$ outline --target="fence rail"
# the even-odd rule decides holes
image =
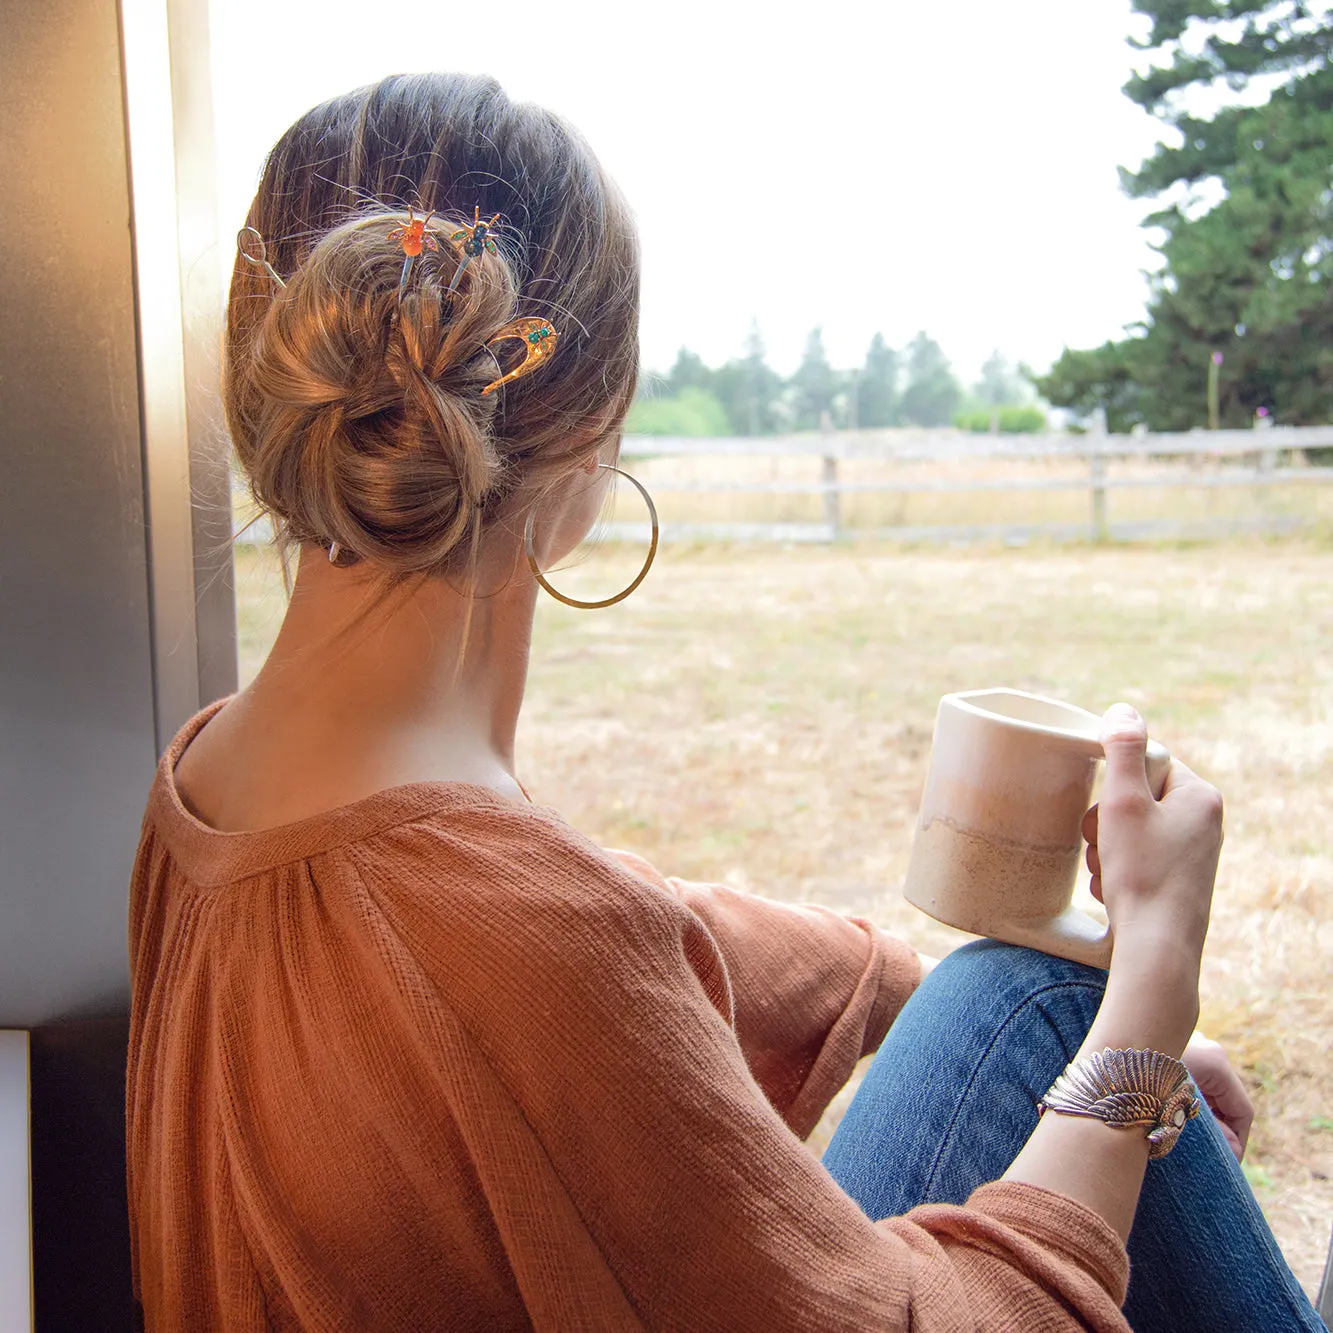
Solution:
[[[828,542],[847,537],[921,541],[1142,539],[1292,532],[1304,524],[1302,517],[1272,513],[1199,518],[1111,521],[1108,516],[1108,492],[1178,489],[1213,491],[1237,488],[1315,487],[1333,483],[1333,469],[1308,466],[1306,450],[1333,447],[1333,426],[1110,436],[1103,433],[1009,437],[948,432],[859,431],[748,438],[625,437],[621,453],[628,459],[698,459],[723,457],[819,460],[818,476],[805,480],[693,480],[654,475],[651,490],[662,495],[809,495],[823,498],[823,522],[662,522],[662,538],[747,541]],[[1040,492],[1088,492],[1088,522],[1044,522],[848,525],[842,520],[844,496]],[[1081,463],[1081,473],[1051,477],[956,476],[858,480],[843,476],[842,464],[863,461],[899,464]],[[649,532],[647,523],[606,524],[608,537],[639,540]],[[1113,475],[1110,464],[1176,463],[1145,475]]]
[[[628,460],[650,460],[652,493],[667,496],[808,496],[820,498],[822,521],[678,521],[667,513],[661,527],[663,540],[752,541],[826,543],[845,538],[871,538],[911,542],[1141,540],[1295,532],[1308,517],[1277,512],[1111,521],[1107,497],[1113,494],[1175,489],[1217,494],[1238,489],[1315,488],[1333,484],[1333,467],[1309,466],[1306,450],[1333,449],[1333,426],[1117,435],[1104,434],[1021,436],[973,435],[957,431],[852,431],[744,438],[625,437],[620,453]],[[1087,492],[1087,521],[893,523],[847,523],[843,500],[869,496],[1042,494]],[[697,479],[670,475],[670,459],[692,466],[705,459],[763,459],[811,461],[810,478]],[[990,474],[1006,465],[1064,464],[1062,475],[959,475],[971,463]],[[916,473],[929,464],[934,475],[866,478],[846,475],[874,462]],[[611,522],[600,530],[611,539],[644,540],[650,530],[646,522]],[[262,519],[237,533],[237,542],[260,543],[270,540],[270,525]],[[241,516],[247,501],[240,486],[235,511]],[[1113,468],[1140,468],[1118,476]]]
[[[844,459],[862,458],[911,462],[930,462],[964,458],[1019,459],[1077,458],[1135,458],[1269,454],[1333,446],[1333,425],[1325,426],[1112,435],[1104,433],[1021,435],[976,434],[950,429],[910,431],[898,430],[829,431],[759,437],[706,437],[626,436],[621,447],[625,456],[817,456]]]

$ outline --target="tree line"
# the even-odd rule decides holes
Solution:
[[[1045,374],[1018,373],[996,356],[970,393],[962,388],[937,343],[922,332],[899,352],[877,335],[855,372],[833,370],[818,330],[811,333],[801,365],[787,380],[767,367],[756,331],[743,356],[713,370],[686,349],[665,377],[648,377],[630,427],[662,433],[762,433],[818,428],[825,415],[836,426],[986,424],[1030,401],[1025,375],[1046,403],[1070,410],[1077,422],[1104,412],[1107,429],[1175,431],[1204,426],[1247,427],[1262,417],[1280,424],[1309,425],[1333,421],[1333,22],[1306,0],[1133,0],[1133,10],[1152,22],[1145,40],[1130,42],[1148,56],[1147,66],[1124,85],[1126,96],[1160,120],[1170,134],[1136,170],[1121,170],[1122,188],[1132,197],[1156,201],[1144,225],[1154,229],[1162,266],[1152,274],[1145,317],[1097,348],[1066,349]],[[1199,89],[1233,94],[1213,115],[1197,116],[1186,110]],[[999,404],[987,385],[1004,382]],[[1333,463],[1333,451],[1321,451],[1314,461]],[[1267,100],[1252,97],[1257,81]]]
[[[1149,67],[1126,82],[1124,93],[1168,127],[1177,143],[1161,143],[1136,171],[1121,170],[1122,187],[1130,196],[1161,202],[1144,224],[1160,230],[1161,269],[1153,275],[1145,319],[1127,327],[1127,337],[1089,349],[1068,349],[1035,384],[1047,401],[1085,415],[1102,408],[1111,431],[1128,431],[1138,424],[1166,432],[1201,426],[1246,427],[1258,416],[1291,425],[1324,424],[1333,414],[1333,74],[1329,59],[1333,30],[1327,15],[1298,0],[1135,0],[1133,10],[1152,19],[1147,39],[1130,43],[1151,56]],[[1206,118],[1187,114],[1191,91],[1226,87],[1237,99]],[[1255,79],[1272,88],[1262,105],[1243,104]]]
[[[645,374],[626,428],[632,433],[681,436],[761,436],[800,430],[959,425],[969,429],[1039,430],[1044,424],[1024,367],[1014,367],[999,351],[993,352],[970,391],[961,384],[939,344],[922,331],[899,352],[879,333],[873,337],[862,365],[854,370],[835,369],[828,359],[820,327],[809,333],[800,364],[792,375],[784,378],[768,365],[759,328],[752,326],[742,356],[712,368],[695,352],[683,347],[666,375]]]

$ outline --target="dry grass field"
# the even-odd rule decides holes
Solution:
[[[1333,1224],[1333,576],[1333,547],[1313,541],[1196,546],[927,550],[883,546],[787,549],[666,546],[645,586],[621,606],[584,613],[541,599],[519,772],[533,794],[603,843],[635,849],[671,873],[738,884],[777,898],[820,902],[873,919],[931,952],[945,952],[963,938],[923,917],[899,898],[938,696],[949,690],[1005,684],[1101,708],[1118,698],[1134,702],[1167,746],[1222,788],[1228,803],[1227,834],[1203,979],[1202,1028],[1227,1046],[1251,1087],[1259,1112],[1248,1159],[1251,1182],[1300,1281],[1313,1291]],[[282,592],[270,555],[237,550],[243,680],[255,672],[282,616]],[[557,586],[588,598],[626,581],[642,552],[607,548],[559,576]]]

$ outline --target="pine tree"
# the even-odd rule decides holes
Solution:
[[[783,385],[781,378],[766,362],[764,345],[756,322],[752,320],[743,358],[731,361],[713,373],[713,389],[726,409],[732,431],[741,437],[774,434],[781,428],[782,420],[781,398]]]
[[[838,378],[828,360],[823,344],[822,329],[817,327],[808,336],[802,361],[790,381],[794,400],[795,427],[799,430],[814,430],[820,428],[825,413],[832,414],[835,396],[839,387]]]
[[[1122,172],[1122,185],[1134,198],[1177,194],[1145,221],[1162,229],[1162,269],[1152,277],[1147,315],[1128,338],[1089,352],[1066,352],[1037,384],[1049,401],[1082,410],[1105,405],[1111,429],[1125,429],[1141,421],[1161,431],[1185,429],[1207,423],[1207,369],[1214,352],[1225,356],[1219,392],[1222,425],[1247,426],[1260,406],[1286,424],[1326,421],[1333,411],[1333,68],[1333,27],[1308,4],[1284,0],[1135,0],[1134,9],[1152,18],[1152,30],[1140,48],[1153,54],[1154,66],[1126,83],[1125,94],[1180,133],[1180,145],[1161,145],[1135,172]],[[1222,82],[1237,94],[1245,93],[1253,79],[1286,77],[1261,106],[1231,105],[1204,119],[1183,112],[1183,94]],[[1208,208],[1201,187],[1210,181],[1221,187],[1221,201]]]
[[[951,424],[962,399],[962,391],[940,346],[923,331],[918,333],[906,349],[907,383],[902,396],[902,412],[905,419],[915,425],[929,427]]]
[[[711,390],[711,379],[713,373],[700,356],[687,348],[682,346],[678,352],[677,358],[666,378],[666,394],[670,396],[678,395],[683,389],[692,388]]]
[[[1026,403],[1032,395],[1026,383],[1014,370],[1005,356],[996,348],[982,366],[979,380],[973,387],[973,394],[978,403],[986,407],[995,408]]]
[[[879,428],[895,426],[901,423],[901,415],[898,386],[899,370],[899,354],[889,346],[881,333],[875,333],[867,352],[864,367],[858,377],[856,390],[857,412],[857,425],[866,428]]]

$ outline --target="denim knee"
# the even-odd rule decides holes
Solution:
[[[1027,948],[985,939],[974,941],[949,954],[930,975],[899,1018],[905,1021],[889,1043],[901,1055],[901,1043],[928,1040],[945,1046],[953,1054],[940,1063],[955,1079],[971,1069],[971,1080],[1021,1077],[1025,1086],[1058,1073],[1080,1047],[1105,994],[1106,971]]]
[[[966,945],[945,958],[902,1009],[823,1158],[831,1175],[872,1220],[904,1213],[923,1202],[963,1203],[978,1185],[1002,1176],[1037,1124],[1036,1103],[1082,1043],[1105,993],[1106,972],[1023,948],[985,940]],[[1243,1174],[1207,1110],[1170,1155],[1148,1168],[1129,1241],[1131,1280],[1125,1311],[1131,1325],[1144,1333],[1159,1329],[1312,1330],[1323,1327],[1283,1261]]]
[[[1081,1045],[1101,1003],[1106,977],[1104,971],[1016,946],[981,939],[952,952],[933,970],[899,1015],[825,1155],[825,1165],[871,1217],[891,1215],[924,1201],[962,1202],[974,1187],[1003,1173],[1037,1122],[1036,1103]]]
[[[990,989],[1011,996],[1037,990],[1048,985],[1072,984],[1104,990],[1107,977],[1106,971],[1029,948],[989,939],[977,939],[945,955],[934,972],[952,977],[956,972],[969,989]]]

